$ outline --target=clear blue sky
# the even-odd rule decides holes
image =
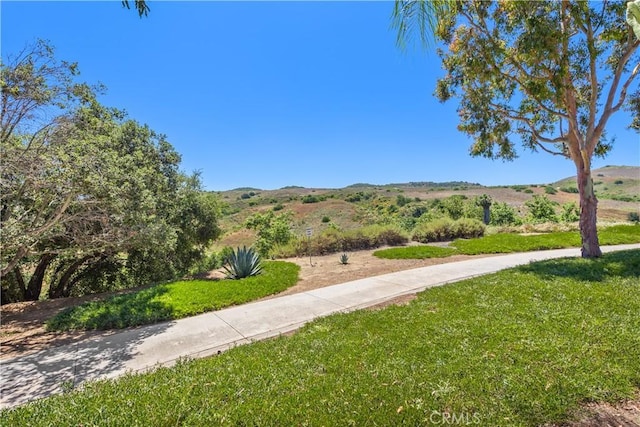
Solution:
[[[151,0],[149,17],[140,19],[135,12],[122,9],[120,2],[1,2],[1,46],[3,59],[37,38],[48,39],[56,48],[58,58],[78,62],[84,82],[103,82],[109,90],[100,100],[106,105],[125,109],[131,117],[164,134],[182,156],[184,172],[200,170],[206,190],[224,190],[246,186],[269,189],[292,185],[333,189],[359,182],[381,184],[413,181],[470,181],[488,185],[545,183],[576,174],[572,162],[542,153],[531,154],[521,149],[521,158],[509,163],[469,157],[469,139],[457,131],[456,100],[442,105],[431,95],[442,72],[437,54],[417,48],[402,52],[395,46],[395,32],[389,27],[393,2],[168,2]],[[611,156],[593,165],[640,165],[640,138],[625,128],[631,117],[622,111],[610,122],[609,133],[618,139]]]

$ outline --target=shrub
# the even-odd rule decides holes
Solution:
[[[343,253],[340,257],[340,263],[343,265],[347,265],[348,263],[349,256],[345,253]]]
[[[468,238],[479,237],[483,235],[486,229],[485,225],[480,221],[473,219],[464,218],[456,221],[446,218],[442,218],[429,222],[423,223],[417,226],[412,237],[412,240],[424,243],[451,240],[457,238]]]
[[[246,228],[256,230],[257,234],[257,240],[255,244],[257,251],[263,256],[268,256],[275,245],[286,245],[294,236],[290,229],[290,225],[293,213],[289,211],[281,214],[275,214],[272,210],[265,213],[257,213],[248,218],[245,223]]]
[[[543,195],[534,195],[532,199],[528,200],[525,204],[529,211],[529,219],[533,222],[557,222],[558,219],[556,215],[553,202]]]
[[[320,198],[314,195],[307,195],[302,198],[302,203],[316,203],[320,201]]]
[[[329,223],[331,220],[329,216],[323,216],[321,222],[324,223]]]
[[[562,205],[562,211],[560,215],[561,222],[574,222],[580,220],[580,210],[575,202],[569,202],[571,203],[566,203]]]
[[[613,183],[616,185],[620,185],[624,183],[624,181],[622,180],[617,180]]]
[[[553,195],[557,193],[557,190],[554,188],[550,186],[546,186],[544,191],[545,191],[546,195],[547,194]]]
[[[567,193],[571,193],[578,194],[579,192],[578,188],[576,187],[570,186],[572,187],[561,187],[560,190]]]
[[[454,238],[475,238],[483,236],[485,232],[486,228],[483,222],[473,219],[463,218],[459,220],[454,222],[451,228],[452,233]]]
[[[491,217],[490,224],[493,225],[503,226],[516,225],[520,225],[522,222],[515,208],[503,202],[497,202],[492,205],[491,212]]]
[[[639,223],[640,221],[640,216],[638,212],[630,212],[628,215],[628,221],[636,223]]]
[[[321,233],[311,238],[300,238],[290,244],[281,246],[274,251],[277,256],[282,257],[313,255],[323,255],[348,251],[365,250],[375,248],[386,245],[393,246],[404,245],[409,241],[408,237],[401,229],[391,226],[386,226],[374,225],[354,230],[342,231],[332,227],[326,229]]]

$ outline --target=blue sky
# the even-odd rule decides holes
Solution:
[[[135,12],[123,9],[119,2],[0,2],[2,58],[38,38],[48,39],[56,49],[58,58],[78,62],[83,82],[102,82],[109,90],[100,100],[106,105],[125,109],[134,119],[165,135],[182,156],[184,172],[200,170],[206,190],[226,190],[239,187],[274,189],[289,185],[322,188],[337,188],[360,182],[382,184],[415,181],[467,181],[490,185],[547,183],[576,174],[572,162],[545,154],[520,150],[521,157],[510,163],[469,157],[469,138],[457,130],[456,99],[441,105],[432,95],[437,78],[443,75],[437,54],[417,48],[402,52],[395,46],[395,32],[389,27],[393,2],[168,2],[151,0],[149,17],[140,19]],[[640,165],[640,138],[625,128],[631,117],[622,111],[611,120],[607,131],[618,141],[608,158],[595,160],[594,167],[609,165]]]

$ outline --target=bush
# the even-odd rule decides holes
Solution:
[[[479,237],[483,235],[486,229],[485,225],[480,221],[473,219],[464,218],[456,221],[446,218],[442,218],[429,222],[423,223],[417,226],[412,237],[412,240],[424,243],[443,241],[448,241],[457,238],[468,238]]]
[[[329,223],[331,220],[329,216],[323,216],[321,222],[324,223]]]
[[[545,191],[546,195],[547,194],[553,195],[557,193],[557,190],[554,188],[550,186],[546,186],[544,191]]]
[[[620,185],[624,183],[624,181],[622,180],[617,180],[613,183],[616,185]]]
[[[531,222],[557,222],[558,219],[555,213],[554,204],[553,202],[543,195],[534,195],[532,199],[528,200],[525,204],[529,211],[529,218]]]
[[[560,190],[567,193],[571,193],[578,194],[579,192],[578,188],[576,187],[561,187]]]
[[[307,195],[302,198],[302,203],[306,203],[304,204],[311,203],[317,203],[322,200],[317,196],[313,195]]]
[[[406,234],[399,227],[374,225],[354,230],[345,231],[341,231],[335,228],[328,228],[318,235],[311,238],[299,238],[295,241],[285,246],[278,247],[276,251],[274,251],[276,255],[283,258],[296,256],[317,255],[324,255],[341,252],[363,250],[371,249],[386,245],[391,246],[397,246],[406,244],[409,240]]]
[[[628,221],[636,223],[639,223],[640,221],[640,216],[638,212],[630,212],[628,215]]]
[[[522,221],[521,221],[515,208],[503,202],[497,202],[492,205],[491,210],[491,219],[490,224],[493,225],[504,226],[521,225]]]
[[[562,211],[560,216],[561,222],[572,222],[579,221],[580,217],[580,210],[575,202],[569,202],[571,203],[566,203],[562,205]]]

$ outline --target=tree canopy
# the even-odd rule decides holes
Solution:
[[[576,168],[580,193],[582,252],[585,257],[600,256],[596,225],[597,203],[591,177],[591,163],[594,156],[604,156],[611,150],[613,139],[607,139],[606,125],[613,114],[625,108],[632,112],[632,127],[638,128],[640,112],[640,91],[635,83],[639,68],[638,48],[640,43],[625,20],[625,2],[551,1],[524,2],[507,0],[496,2],[476,0],[461,2],[442,2],[446,7],[435,10],[436,20],[432,26],[437,40],[446,46],[438,50],[446,75],[437,82],[436,95],[441,101],[459,98],[459,130],[475,138],[470,150],[471,155],[512,160],[517,157],[516,143],[521,142],[526,148],[572,159]],[[423,7],[424,1],[400,1],[396,9],[396,24],[400,33],[417,14],[409,12]]]
[[[77,65],[56,60],[53,49],[45,42],[40,41],[1,65],[2,79],[1,145],[3,166],[0,175],[1,234],[2,250],[0,261],[4,302],[39,298],[45,278],[49,286],[49,297],[57,297],[172,278],[185,272],[191,264],[201,257],[205,246],[220,233],[217,224],[220,208],[217,197],[201,191],[198,175],[187,176],[179,171],[180,157],[165,137],[130,119],[120,110],[104,107],[97,101],[95,89],[75,81]]]

